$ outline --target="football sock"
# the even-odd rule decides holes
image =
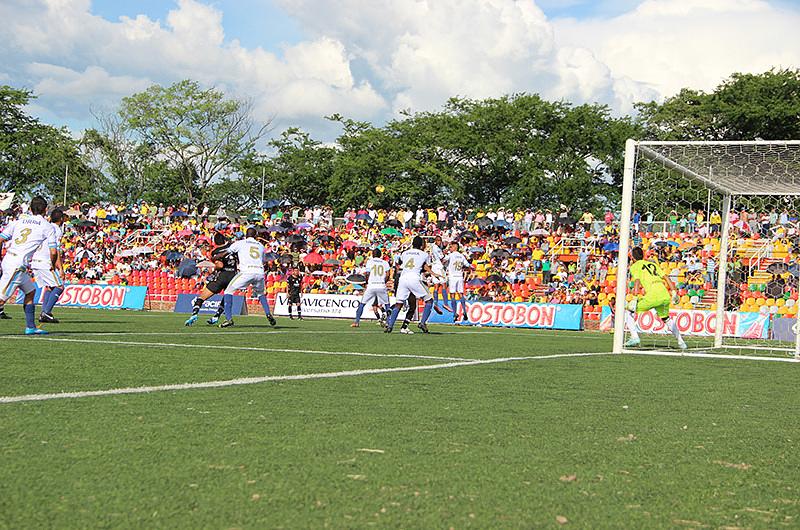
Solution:
[[[443,303],[448,304],[449,304],[449,294],[447,290],[443,286],[442,291],[442,297]]]
[[[683,340],[680,332],[677,325],[677,320],[668,317],[665,322],[666,325],[675,338],[680,342]]]
[[[64,290],[63,287],[56,287],[49,290],[48,294],[42,308],[42,311],[47,314],[51,314],[53,309]]]
[[[258,299],[261,304],[266,316],[271,316],[271,312],[268,300],[266,296],[262,294]],[[226,302],[226,314],[227,312],[227,306],[228,304]],[[288,307],[290,307],[289,311],[291,312],[291,306]]]
[[[430,316],[433,304],[433,300],[429,300],[425,302],[424,308],[420,322],[420,323],[425,324]]]
[[[192,315],[198,315],[204,301],[199,297],[196,297],[193,303],[192,310]]]
[[[467,314],[467,311],[466,300],[463,294],[461,294],[459,299],[462,309],[463,316]],[[454,314],[455,312],[455,306],[454,308]]]
[[[224,312],[225,306],[226,308],[225,299],[223,295],[222,301],[221,299],[220,304],[217,309],[215,315],[216,318],[219,318]]]
[[[392,310],[387,323],[387,327],[392,329],[397,319],[401,309],[401,307],[396,305]]]
[[[355,322],[356,324],[360,323],[360,320],[363,314],[364,308],[365,307],[363,303],[359,303],[357,310],[356,309]]]
[[[293,312],[292,306],[290,303],[288,306],[288,312],[290,317],[292,316]]]
[[[233,298],[233,294],[225,294],[223,298],[224,305],[225,305],[224,309],[224,313],[227,320],[232,320],[233,304],[232,305]]]
[[[297,307],[297,311],[298,317],[302,318],[301,310],[301,306],[299,304]]]
[[[52,288],[47,288],[43,293],[42,298],[41,296],[42,311],[43,313],[47,313],[46,309],[48,305],[48,302],[51,296],[52,292]]]
[[[625,323],[627,324],[632,339],[639,340],[639,336],[637,328],[637,324],[631,312],[625,310]]]
[[[24,309],[26,324],[26,328],[36,328],[35,317],[35,304],[31,303],[24,305]]]

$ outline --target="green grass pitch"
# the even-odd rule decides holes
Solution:
[[[263,317],[239,317],[235,328],[183,327],[183,315],[59,309],[62,321],[49,337],[20,337],[22,312],[12,307],[13,320],[0,322],[0,394],[1,398],[218,381],[223,386],[123,394],[0,403],[0,528],[357,528],[368,527],[425,528],[777,528],[800,527],[800,422],[797,418],[800,364],[626,355],[536,357],[610,351],[611,337],[602,334],[433,326],[431,335],[386,335],[372,322],[352,331],[347,321],[281,320],[271,329]],[[245,378],[309,375],[309,379],[251,381]],[[479,364],[470,360],[527,358]]]

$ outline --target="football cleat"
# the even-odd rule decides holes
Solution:
[[[271,326],[273,327],[276,326],[276,320],[272,315],[268,315],[267,317],[270,325]]]
[[[24,335],[45,335],[49,334],[46,330],[39,328],[26,328],[24,333],[26,334]]]
[[[302,316],[298,315],[298,320],[302,320],[300,321],[304,320]]]
[[[392,333],[393,329],[392,328],[387,326],[387,327],[384,328],[384,333]]]
[[[632,347],[636,347],[640,345],[641,343],[640,339],[636,339],[632,338],[625,342],[624,347],[628,348]]]
[[[402,334],[413,335],[414,333],[413,331],[408,328],[401,328],[400,333]]]
[[[445,311],[449,312],[453,312],[453,309],[449,306],[446,303],[443,307]]]
[[[234,326],[234,321],[232,320],[226,320],[220,324],[219,325],[220,328],[225,328]]]
[[[350,327],[352,328],[356,328],[360,327],[360,324],[354,322],[352,323],[351,323]]]
[[[39,318],[39,322],[42,323],[51,323],[55,324],[59,323],[58,319],[56,319],[53,315],[45,313],[41,313]]]
[[[462,317],[462,322],[468,322],[468,320],[469,320],[467,315],[465,314],[463,314]]]
[[[218,323],[219,319],[220,318],[216,316],[212,316],[206,321],[208,325],[214,325]]]
[[[198,315],[193,314],[185,321],[184,325],[188,327],[193,326],[197,320],[198,319]]]
[[[6,311],[0,311],[0,320],[9,320],[13,318],[11,317],[4,312]]]
[[[429,332],[429,328],[428,330],[427,324],[423,323],[420,322],[417,326],[423,333],[428,334]]]
[[[684,340],[680,340],[678,343],[680,349],[682,350],[686,350],[688,347]]]
[[[435,312],[440,315],[442,314],[442,310],[440,309],[438,305],[433,305],[432,307]]]
[[[294,320],[294,319],[293,315],[290,314],[289,316],[290,320]]]

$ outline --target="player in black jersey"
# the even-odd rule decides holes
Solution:
[[[211,254],[211,259],[214,263],[215,269],[201,293],[193,302],[192,314],[185,322],[185,326],[191,326],[197,321],[199,312],[204,302],[215,294],[222,293],[237,273],[237,263],[236,254],[229,254],[227,250],[231,243],[221,232],[214,235],[214,244],[216,245]],[[212,325],[216,323],[224,311],[224,302],[221,302],[214,316],[208,319],[207,324]]]
[[[301,309],[301,296],[300,296],[303,279],[299,272],[299,269],[294,268],[286,279],[287,285],[287,302],[289,314],[289,318],[293,320],[292,311],[292,305],[294,304],[297,309],[298,319],[303,320]]]

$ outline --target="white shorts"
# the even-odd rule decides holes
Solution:
[[[238,290],[245,290],[248,286],[252,286],[252,295],[255,297],[259,297],[265,293],[265,281],[264,274],[260,273],[240,273],[242,272],[236,274],[226,288],[224,292],[225,295],[233,293]]]
[[[47,269],[32,269],[35,280],[39,287],[44,288],[50,288],[63,287],[63,282],[58,271]]]
[[[380,286],[376,285],[372,286],[368,284],[360,302],[365,305],[369,305],[373,300],[383,307],[389,303],[389,298],[387,290],[385,286]]]
[[[465,290],[465,285],[463,277],[451,277],[448,281],[448,293],[457,293],[464,294]]]
[[[432,264],[431,271],[435,274],[431,274],[429,282],[433,285],[441,285],[445,284],[446,280],[444,276],[445,271],[443,266],[440,262]],[[441,275],[441,278],[434,275],[436,274]]]
[[[425,301],[431,300],[432,296],[428,288],[423,284],[422,280],[418,277],[405,278],[401,276],[396,294],[396,302],[406,302],[410,294],[414,294],[418,300],[421,299]]]
[[[2,265],[2,273],[0,276],[0,301],[4,302],[10,299],[18,287],[23,293],[27,294],[35,291],[36,286],[28,273],[26,268],[16,263],[8,263],[4,262]]]

